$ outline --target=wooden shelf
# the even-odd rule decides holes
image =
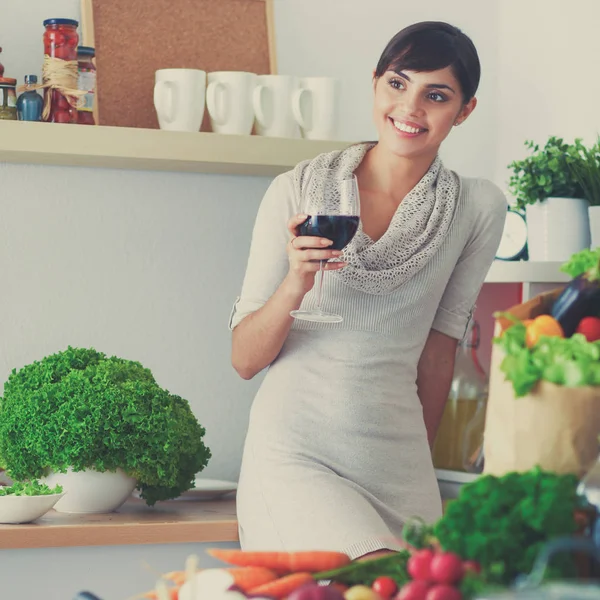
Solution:
[[[224,135],[211,133],[188,133],[146,129],[6,121],[0,121],[0,162],[69,166],[241,175],[274,176],[293,168],[298,162],[315,157],[320,153],[343,149],[351,143],[249,136]]]
[[[215,542],[234,542],[239,541],[235,499],[226,499],[214,501],[193,501],[175,500],[159,503],[153,508],[148,507],[143,501],[131,498],[116,512],[105,514],[65,514],[52,510],[33,523],[14,525],[0,525],[0,549],[128,545]]]
[[[570,281],[570,277],[565,273],[559,270],[562,263],[556,262],[533,262],[525,261],[515,262],[495,261],[490,269],[486,278],[486,283],[562,283]]]

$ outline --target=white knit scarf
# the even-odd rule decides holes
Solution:
[[[438,155],[423,177],[402,201],[391,220],[389,227],[382,237],[374,243],[364,232],[361,224],[356,235],[343,252],[342,260],[348,262],[348,266],[340,270],[334,271],[327,275],[340,278],[346,285],[369,294],[380,295],[391,293],[422,269],[436,253],[446,236],[452,221],[460,191],[460,183],[457,174],[444,167]],[[308,180],[314,176],[317,169],[332,169],[336,179],[350,176],[361,163],[365,155],[375,144],[369,143],[354,145],[344,150],[320,155],[314,159],[299,164],[294,171],[295,190],[302,208]]]

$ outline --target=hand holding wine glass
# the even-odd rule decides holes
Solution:
[[[302,296],[309,292],[314,286],[316,273],[321,269],[321,261],[325,264],[325,270],[335,270],[345,267],[346,263],[340,261],[334,262],[325,262],[341,257],[342,251],[332,249],[333,241],[322,237],[300,235],[299,227],[306,222],[308,215],[302,214],[293,217],[288,223],[288,229],[292,237],[287,249],[290,266],[289,277],[297,286]]]
[[[359,224],[359,198],[358,185],[355,175],[341,179],[337,173],[326,169],[316,171],[308,182],[304,197],[303,207],[305,211],[304,219],[291,220],[290,226],[295,225],[300,235],[291,239],[290,248],[305,253],[300,256],[293,251],[289,253],[293,268],[303,274],[309,290],[314,282],[314,274],[318,269],[319,275],[317,302],[317,308],[310,310],[295,310],[290,313],[294,318],[316,322],[342,322],[343,316],[323,311],[321,304],[324,271],[343,268],[346,263],[327,263],[330,259],[338,257],[357,232]]]

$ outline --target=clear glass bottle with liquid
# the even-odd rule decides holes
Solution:
[[[458,345],[453,380],[441,423],[433,446],[433,461],[435,468],[456,471],[479,472],[483,471],[483,438],[486,404],[488,393],[488,378],[477,357],[477,351],[480,341],[480,328],[477,322],[471,321],[465,336]]]

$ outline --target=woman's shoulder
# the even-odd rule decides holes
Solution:
[[[465,177],[459,175],[461,194],[461,202],[464,203],[470,212],[485,214],[494,214],[505,213],[508,207],[508,202],[505,194],[498,185],[487,179],[483,178]]]

